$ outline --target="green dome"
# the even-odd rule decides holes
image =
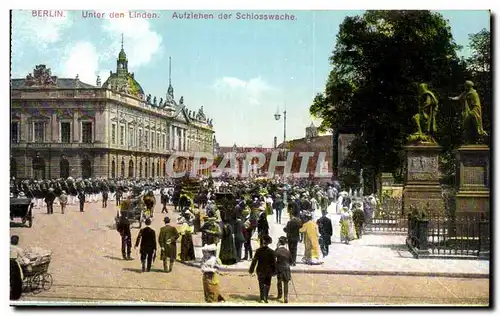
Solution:
[[[110,76],[102,86],[104,88],[120,92],[125,92],[132,95],[139,97],[144,97],[144,92],[142,88],[138,82],[129,74],[125,76],[118,76],[117,73],[112,73]]]

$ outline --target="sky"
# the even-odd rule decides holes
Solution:
[[[63,17],[33,17],[31,11],[13,11],[12,30],[12,78],[24,78],[37,64],[44,64],[52,70],[53,75],[63,78],[75,78],[77,74],[82,82],[95,84],[97,75],[104,81],[108,78],[110,70],[116,71],[116,59],[121,47],[121,34],[124,38],[124,49],[127,54],[129,70],[141,85],[146,94],[165,98],[169,80],[169,57],[172,58],[172,82],[176,101],[182,96],[187,107],[196,111],[203,105],[206,116],[213,119],[216,138],[221,146],[272,146],[274,136],[278,137],[279,144],[283,139],[283,114],[279,122],[273,118],[276,111],[287,110],[287,140],[305,137],[305,128],[313,122],[308,109],[315,95],[323,91],[330,68],[328,59],[334,48],[339,26],[346,16],[359,15],[365,11],[267,11],[267,13],[287,13],[295,15],[295,20],[279,21],[236,20],[236,11],[188,11],[200,13],[214,13],[216,20],[174,19],[173,12],[182,14],[186,11],[147,11],[159,15],[152,19],[109,18],[108,11],[97,11],[105,14],[105,18],[82,18],[82,10],[66,11]],[[468,47],[469,35],[485,28],[490,29],[489,11],[438,11],[449,21],[455,41],[464,48],[459,54],[465,56],[471,54]],[[220,20],[216,17],[221,12],[232,13],[232,19]],[[255,13],[266,13],[262,11],[251,11]]]

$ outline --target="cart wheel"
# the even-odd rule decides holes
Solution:
[[[40,274],[35,274],[31,279],[31,291],[35,294],[37,294],[41,292],[41,284],[42,278]]]
[[[42,279],[42,284],[41,284],[43,289],[45,290],[49,290],[51,287],[53,283],[53,279],[51,274],[47,273],[44,273]]]

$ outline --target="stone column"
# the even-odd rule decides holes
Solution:
[[[78,121],[79,116],[78,112],[75,112],[73,115],[73,142],[79,142],[80,140],[80,124],[79,119]]]
[[[57,115],[56,113],[53,113],[51,117],[51,134],[50,141],[53,142],[59,142],[59,129]]]
[[[185,151],[184,148],[184,137],[185,135],[184,130],[185,129],[181,128],[181,146],[180,151]]]

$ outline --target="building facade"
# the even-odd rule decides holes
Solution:
[[[140,85],[128,70],[128,61],[122,46],[117,61],[116,72],[110,72],[110,76],[101,87],[99,76],[95,86],[84,83],[78,79],[58,78],[44,65],[39,65],[24,79],[11,79],[11,177],[44,179],[73,177],[92,178],[96,177],[115,178],[147,178],[167,176],[167,161],[172,155],[179,156],[173,166],[176,172],[189,170],[195,152],[213,153],[214,130],[212,120],[207,119],[202,106],[198,111],[189,110],[182,96],[177,103],[174,99],[174,90],[170,81],[165,100],[146,95]],[[203,171],[206,176],[210,173],[208,169]]]

